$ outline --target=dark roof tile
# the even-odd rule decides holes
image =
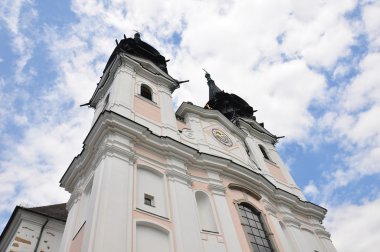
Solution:
[[[53,218],[64,221],[66,221],[68,213],[66,209],[66,204],[64,203],[60,204],[59,204],[44,206],[29,208],[25,208],[25,209],[33,212],[42,214],[47,216]]]

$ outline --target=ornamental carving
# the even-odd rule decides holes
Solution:
[[[182,132],[182,134],[188,138],[193,139],[194,139],[194,132],[190,129],[183,129]]]
[[[232,140],[225,134],[222,130],[214,128],[213,130],[212,128],[212,133],[215,138],[220,142],[225,145],[229,147],[231,147],[233,144]]]

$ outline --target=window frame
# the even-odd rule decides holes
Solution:
[[[152,102],[154,102],[153,97],[153,89],[148,85],[144,83],[143,82],[140,86],[139,95],[144,98]],[[145,95],[146,94],[149,93],[150,98],[146,96]],[[143,91],[144,89],[146,92],[144,95]]]
[[[264,231],[265,237],[268,242],[270,252],[277,252],[278,250],[276,246],[276,244],[273,238],[273,234],[270,229],[265,218],[265,214],[261,211],[252,205],[252,204],[245,201],[237,201],[235,202],[234,202],[238,216],[239,216],[240,223],[242,230],[245,235],[247,243],[251,251],[256,252],[260,252],[260,250],[258,251],[254,249],[250,242],[251,236],[255,237],[255,235],[253,234],[249,234],[246,229],[243,222],[243,217],[240,211],[241,211],[239,207],[239,206],[244,205],[248,208],[253,212],[256,212],[255,216],[258,216],[258,219],[262,228],[261,230],[257,229],[260,231]],[[254,243],[258,245],[257,246],[261,245],[256,243]],[[261,236],[260,234],[260,238],[262,238]]]
[[[155,207],[155,205],[154,196],[150,195],[146,193],[144,193],[144,204],[148,206]]]
[[[265,160],[267,160],[272,161],[268,153],[266,148],[261,144],[258,144],[258,146]]]

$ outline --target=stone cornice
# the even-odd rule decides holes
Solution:
[[[169,169],[167,170],[166,171],[166,175],[169,180],[179,182],[186,185],[190,187],[192,186],[192,181],[191,176],[190,176],[187,174],[174,169]]]
[[[209,183],[208,188],[212,193],[217,195],[224,196],[225,194],[225,188],[226,190],[225,186],[219,183]]]
[[[317,228],[319,229],[315,229],[315,233],[319,236],[327,239],[330,239],[331,235],[330,233],[325,230],[321,228]]]
[[[278,141],[277,140],[276,136],[270,133],[269,131],[262,127],[256,122],[252,120],[243,119],[239,119],[239,126],[248,131],[250,135],[254,136],[259,139],[265,142],[272,143],[270,144],[274,144]]]
[[[159,136],[154,134],[144,126],[137,123],[114,112],[108,111],[104,111],[99,117],[90,131],[84,142],[84,148],[80,155],[75,158],[61,180],[61,186],[70,191],[73,187],[76,175],[82,166],[86,166],[96,153],[94,146],[102,140],[102,136],[112,133],[116,133],[130,143],[129,149],[136,143],[140,145],[149,146],[159,154],[168,157],[180,160],[183,164],[193,165],[196,167],[207,167],[208,170],[213,170],[219,173],[224,177],[235,179],[236,182],[260,194],[263,193],[268,196],[269,200],[275,204],[282,204],[286,205],[293,211],[305,216],[312,216],[321,221],[326,213],[325,209],[312,203],[301,200],[295,195],[278,188],[261,174],[253,170],[238,164],[228,159],[201,152],[185,144],[166,136]],[[174,178],[180,178],[189,184],[190,176],[182,171],[174,171],[168,163],[168,169],[173,171],[168,172],[168,176]],[[129,148],[125,144],[124,148]]]
[[[301,224],[301,222],[292,217],[288,216],[284,216],[282,219],[283,222],[287,225],[294,226],[298,228],[300,228]]]

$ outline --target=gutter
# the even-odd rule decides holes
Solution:
[[[44,231],[45,227],[49,220],[50,219],[46,219],[46,220],[41,229],[40,232],[37,242],[35,247],[34,252],[37,252],[41,239],[43,231]]]

